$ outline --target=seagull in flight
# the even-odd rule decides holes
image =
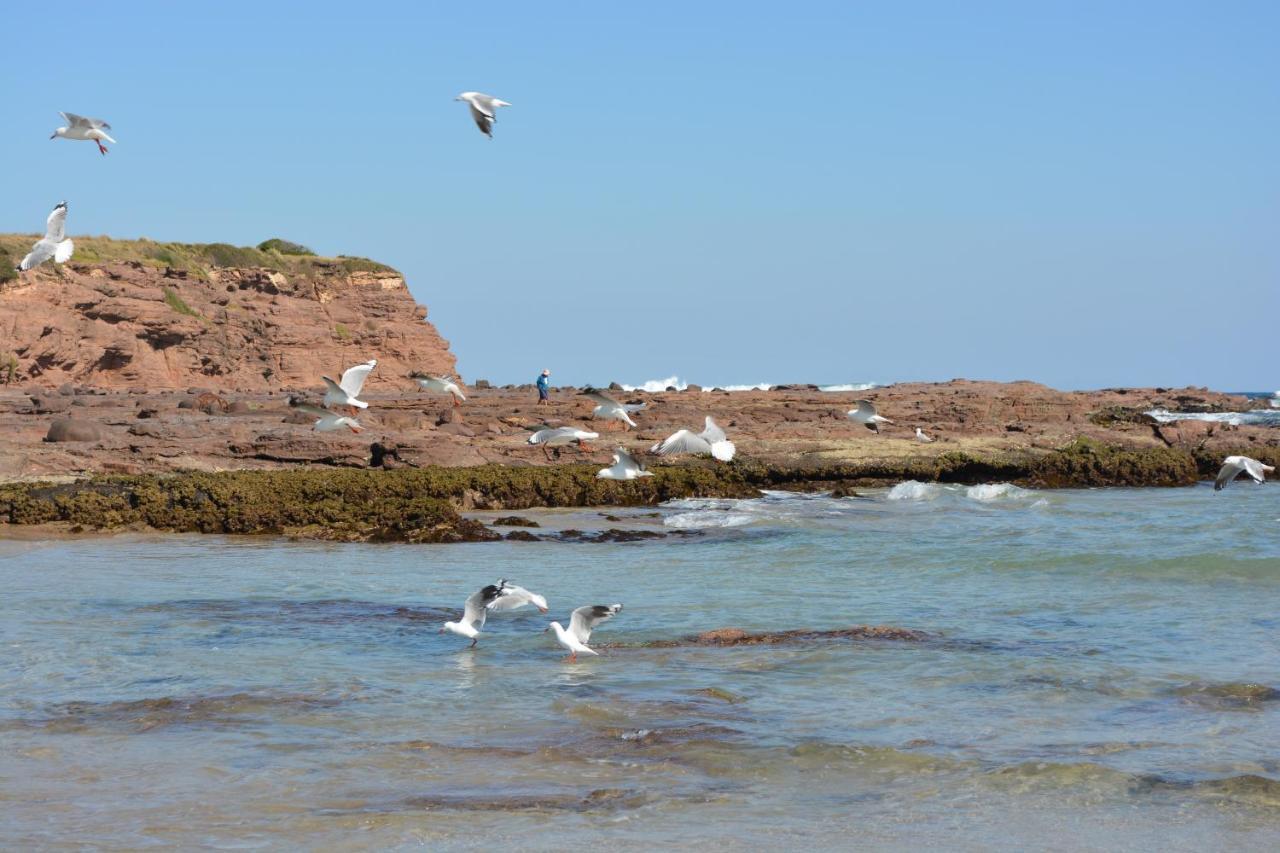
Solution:
[[[1265,475],[1275,471],[1274,466],[1268,466],[1255,459],[1241,455],[1233,455],[1225,458],[1224,463],[1217,476],[1214,485],[1215,491],[1220,491],[1236,479],[1239,474],[1245,473],[1257,483],[1265,483]]]
[[[499,581],[499,596],[487,604],[487,608],[494,611],[515,610],[532,604],[542,613],[549,611],[546,597],[509,582],[504,578]]]
[[[631,480],[639,478],[655,476],[652,472],[645,470],[643,465],[636,460],[624,447],[618,447],[613,456],[613,463],[611,467],[601,469],[597,474],[597,479],[622,480]]]
[[[360,409],[369,408],[367,403],[357,399],[370,373],[377,365],[377,359],[371,359],[370,361],[357,365],[346,370],[338,383],[328,376],[322,377],[326,387],[323,403],[325,407],[344,406]]]
[[[565,427],[553,428],[547,427],[534,432],[527,440],[528,445],[541,445],[547,458],[551,458],[548,448],[556,448],[577,443],[581,452],[592,450],[585,442],[599,438],[598,433],[580,429],[575,427]]]
[[[322,432],[336,431],[345,427],[358,434],[364,429],[354,417],[339,414],[323,408],[303,403],[291,403],[291,408],[317,418],[313,428],[317,431]]]
[[[854,409],[848,411],[846,416],[851,420],[862,424],[879,435],[879,423],[893,424],[894,422],[878,414],[875,406],[870,400],[856,400]]]
[[[103,120],[85,117],[66,112],[59,112],[68,125],[56,129],[49,139],[62,138],[76,140],[90,140],[95,142],[102,155],[106,155],[109,150],[102,145],[102,140],[116,144],[115,140],[104,132],[112,127]]]
[[[598,656],[597,652],[586,645],[594,628],[604,621],[611,618],[623,609],[623,605],[619,603],[608,605],[589,605],[577,608],[571,614],[569,630],[567,630],[557,621],[551,622],[548,630],[554,630],[558,643],[570,652],[568,661],[575,662],[579,653],[583,653]]]
[[[45,236],[34,245],[30,253],[25,256],[17,267],[19,271],[29,270],[52,258],[58,264],[64,263],[72,256],[74,248],[73,240],[65,237],[65,223],[68,210],[67,203],[63,201],[56,205],[47,218]]]
[[[581,393],[597,403],[592,412],[592,419],[613,420],[621,422],[625,431],[638,425],[629,417],[631,413],[640,411],[646,408],[646,404],[627,404],[621,403],[607,393],[596,389],[588,388]]]
[[[457,621],[445,621],[439,633],[449,632],[472,639],[470,648],[474,648],[478,640],[479,629],[484,626],[489,605],[503,594],[503,586],[490,584],[473,593],[465,600],[463,617]]]
[[[715,422],[712,417],[706,416],[704,430],[698,434],[683,428],[652,447],[650,452],[662,456],[681,454],[710,455],[721,461],[727,462],[733,459],[736,449],[733,443],[727,440],[727,435]]]
[[[471,115],[480,131],[492,139],[492,129],[496,119],[495,113],[497,108],[511,106],[511,104],[483,93],[475,92],[464,92],[455,98],[455,101],[464,101],[468,103]]]
[[[453,396],[453,405],[457,408],[466,398],[457,383],[448,376],[440,375],[431,375],[415,372],[410,375],[423,390],[439,393],[447,393]]]

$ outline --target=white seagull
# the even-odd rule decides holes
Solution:
[[[602,622],[614,616],[624,608],[619,602],[611,605],[589,605],[577,608],[571,614],[569,630],[565,630],[558,621],[551,622],[548,630],[554,630],[558,643],[570,652],[569,661],[576,661],[579,652],[599,656],[597,652],[586,645],[594,628]]]
[[[613,463],[611,467],[601,469],[597,474],[597,479],[624,480],[631,480],[639,478],[655,476],[652,472],[647,471],[625,448],[618,447],[613,456]]]
[[[322,432],[334,431],[345,427],[356,433],[360,433],[364,429],[354,417],[342,415],[323,408],[303,403],[291,404],[291,408],[317,418],[313,429]]]
[[[893,424],[894,422],[879,415],[874,404],[868,400],[856,400],[854,409],[848,411],[846,416],[851,420],[862,424],[874,432],[879,433],[879,423]]]
[[[527,440],[528,445],[542,445],[545,455],[550,458],[548,449],[577,443],[581,451],[587,451],[591,450],[585,442],[599,438],[599,433],[584,430],[574,427],[567,427],[551,428],[547,427],[534,432]]]
[[[926,435],[921,428],[917,427],[915,430],[915,439],[920,442],[925,443],[929,443],[934,441],[934,439]]]
[[[532,604],[542,613],[546,613],[549,609],[545,597],[517,585],[511,584],[504,578],[499,581],[499,596],[487,604],[487,609],[496,611],[513,610]]]
[[[593,408],[592,419],[614,420],[621,422],[625,430],[638,425],[630,417],[631,413],[640,411],[646,408],[646,404],[627,404],[621,403],[605,392],[589,388],[582,392],[584,396],[593,400],[598,404]]]
[[[76,140],[90,140],[96,143],[102,155],[106,155],[109,151],[102,144],[102,139],[115,145],[116,141],[103,131],[112,129],[109,124],[99,119],[89,118],[66,112],[59,112],[68,125],[56,129],[49,139],[62,138]]]
[[[652,447],[651,452],[661,456],[680,454],[710,455],[719,460],[728,462],[734,457],[736,449],[733,443],[727,440],[726,433],[708,415],[705,419],[705,427],[702,433],[695,434],[689,430],[682,429]]]
[[[45,236],[34,245],[30,253],[25,256],[16,269],[22,271],[30,270],[51,258],[57,263],[63,263],[72,257],[74,246],[73,241],[65,236],[65,222],[68,210],[66,201],[64,201],[57,204],[47,218]]]
[[[446,375],[431,375],[420,373],[409,374],[423,390],[439,393],[445,393],[453,395],[453,403],[455,407],[459,406],[466,398],[456,382]]]
[[[1260,484],[1265,482],[1265,475],[1275,471],[1274,466],[1268,466],[1250,457],[1239,455],[1225,457],[1224,463],[1216,478],[1214,485],[1215,492],[1221,490],[1231,483],[1242,472],[1247,473],[1255,482]]]
[[[327,407],[340,405],[364,409],[368,407],[367,403],[357,399],[370,373],[377,365],[376,358],[348,369],[343,373],[340,383],[327,376],[322,377],[327,388],[322,403]]]
[[[510,106],[511,104],[479,92],[464,92],[455,98],[455,101],[464,101],[468,103],[471,115],[480,131],[492,140],[492,128],[496,120],[496,108]]]
[[[504,594],[501,585],[487,585],[471,595],[466,599],[462,618],[457,621],[447,621],[443,625],[439,633],[450,632],[472,639],[471,647],[475,646],[478,640],[479,629],[484,626],[489,604]]]

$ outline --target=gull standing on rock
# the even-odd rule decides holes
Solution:
[[[572,611],[569,630],[565,630],[558,621],[553,621],[547,630],[554,630],[558,643],[570,652],[568,659],[571,663],[576,661],[578,652],[598,656],[597,652],[586,645],[594,628],[602,622],[611,618],[624,608],[619,602],[611,605],[591,605],[580,607]]]
[[[67,203],[63,201],[56,205],[47,218],[45,236],[34,245],[30,253],[25,256],[17,267],[19,271],[30,270],[51,258],[57,263],[62,264],[72,256],[74,248],[73,240],[65,237],[65,223],[68,210]]]
[[[445,393],[453,395],[453,405],[457,408],[466,398],[457,383],[447,376],[439,375],[430,375],[416,372],[409,374],[423,390],[439,393]]]
[[[345,406],[361,409],[369,408],[367,403],[357,399],[370,373],[377,365],[376,358],[348,369],[343,373],[340,383],[327,376],[322,377],[327,388],[322,402],[326,407]]]
[[[862,424],[879,435],[879,423],[893,424],[894,422],[878,414],[875,406],[870,400],[856,400],[854,409],[848,411],[846,416],[851,420]]]
[[[599,433],[584,430],[574,427],[566,427],[552,428],[548,427],[538,430],[529,437],[527,441],[528,445],[541,445],[547,458],[551,458],[547,448],[556,448],[576,443],[581,451],[591,451],[585,442],[599,438]]]
[[[503,577],[498,584],[500,595],[486,605],[488,609],[498,611],[519,609],[531,604],[537,608],[541,613],[546,613],[548,609],[547,601],[544,596],[530,591],[522,587],[510,583]]]
[[[354,417],[342,415],[323,408],[303,403],[291,403],[291,408],[303,413],[317,418],[313,429],[322,432],[334,431],[345,427],[358,434],[364,429]]]
[[[1241,455],[1233,455],[1225,458],[1224,463],[1217,476],[1214,485],[1215,492],[1221,490],[1231,483],[1242,472],[1246,473],[1257,483],[1261,484],[1265,482],[1265,475],[1275,471],[1274,466],[1268,466],[1255,459]]]
[[[468,648],[474,648],[478,640],[479,629],[484,626],[489,605],[503,594],[503,586],[490,584],[484,587],[471,595],[465,600],[463,617],[457,621],[445,621],[439,633],[451,632],[471,639],[472,643]]]
[[[934,441],[934,439],[926,435],[921,428],[917,427],[915,430],[915,439],[920,442],[925,443],[930,443]]]
[[[727,462],[733,459],[736,449],[733,443],[727,440],[726,433],[708,415],[705,419],[705,427],[702,433],[696,434],[683,428],[652,447],[651,452],[661,456],[681,454],[710,455],[721,461]]]
[[[605,392],[589,388],[582,392],[583,395],[593,400],[597,403],[592,412],[592,419],[615,420],[623,423],[623,429],[627,430],[638,425],[630,417],[631,413],[640,411],[646,408],[646,404],[627,404],[621,403]]]
[[[618,447],[613,456],[613,463],[611,467],[601,469],[597,474],[597,479],[624,480],[633,480],[638,478],[655,476],[652,472],[647,471],[625,448]]]
[[[511,104],[479,92],[464,92],[455,98],[456,101],[464,101],[468,103],[471,115],[480,131],[492,139],[492,129],[496,119],[496,108],[510,106]]]
[[[102,144],[102,139],[115,145],[116,141],[103,131],[112,129],[109,124],[99,119],[89,118],[66,112],[59,112],[68,125],[56,129],[49,139],[62,138],[73,140],[90,140],[95,142],[102,155],[106,155],[108,151]]]

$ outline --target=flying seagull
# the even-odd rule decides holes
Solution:
[[[357,399],[370,373],[377,365],[376,358],[348,369],[342,375],[340,383],[327,376],[322,377],[327,388],[322,402],[326,407],[345,406],[363,409],[368,407],[367,403]]]
[[[894,422],[879,415],[874,404],[868,400],[856,400],[855,408],[847,412],[847,417],[851,420],[862,424],[874,432],[879,433],[879,423],[893,424]]]
[[[621,422],[625,430],[638,425],[630,417],[631,413],[643,410],[647,404],[627,404],[621,403],[605,392],[589,388],[581,393],[597,403],[592,412],[592,419],[613,420]]]
[[[57,263],[64,263],[71,257],[74,249],[73,241],[65,236],[65,222],[68,210],[67,203],[63,201],[56,205],[47,218],[45,236],[34,245],[30,253],[25,256],[16,269],[22,271],[30,270],[51,258]]]
[[[109,150],[102,145],[102,139],[115,145],[116,141],[103,131],[112,129],[109,124],[99,119],[89,118],[66,112],[59,112],[68,125],[56,129],[49,139],[62,138],[76,140],[91,140],[95,142],[102,155],[106,155]]]
[[[314,425],[314,430],[321,432],[334,431],[345,427],[356,433],[360,433],[364,429],[354,417],[342,415],[323,408],[303,403],[291,404],[291,408],[303,413],[317,418]]]
[[[613,463],[611,467],[601,469],[597,474],[597,479],[624,480],[632,480],[637,478],[655,476],[647,470],[625,449],[618,446],[613,456]]]
[[[548,630],[554,630],[558,643],[570,652],[569,661],[576,661],[578,652],[599,656],[597,652],[586,645],[594,628],[602,622],[614,616],[624,608],[619,602],[611,605],[589,605],[577,608],[571,614],[569,630],[565,630],[558,621],[551,622]]]
[[[464,101],[468,103],[471,115],[480,131],[492,140],[492,129],[496,119],[496,108],[510,106],[511,104],[479,92],[464,92],[455,98],[456,101]]]
[[[478,640],[479,629],[484,626],[489,604],[498,598],[503,594],[503,587],[490,584],[472,594],[465,600],[463,617],[457,621],[447,621],[443,625],[439,633],[450,632],[472,639],[471,648],[475,646]]]
[[[732,442],[728,441],[725,433],[710,416],[706,416],[704,432],[697,434],[683,428],[652,447],[651,452],[661,456],[681,454],[710,455],[721,461],[729,462],[734,456],[736,449]]]
[[[522,587],[510,583],[504,578],[499,581],[500,596],[488,603],[487,608],[494,611],[513,610],[532,604],[542,613],[547,613],[548,605],[544,596],[530,591]]]
[[[1224,463],[1217,476],[1214,485],[1215,492],[1221,490],[1231,483],[1242,472],[1246,473],[1256,482],[1260,484],[1265,482],[1265,475],[1275,471],[1274,466],[1268,466],[1250,457],[1239,455],[1225,457]]]
[[[528,438],[527,443],[531,445],[541,445],[547,458],[551,459],[548,449],[577,443],[581,451],[590,451],[585,442],[599,438],[599,433],[584,430],[574,427],[567,427],[551,428],[547,427],[536,431]]]
[[[466,398],[456,382],[446,375],[430,375],[416,372],[409,374],[422,389],[437,393],[447,393],[453,395],[453,403],[455,407],[459,406]]]
[[[926,435],[921,428],[917,427],[915,430],[915,439],[920,442],[925,443],[929,443],[934,441],[934,439]]]

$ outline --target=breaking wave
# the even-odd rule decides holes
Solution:
[[[937,483],[927,483],[916,481],[906,481],[893,486],[887,494],[887,500],[894,501],[928,501],[936,499],[944,493],[945,487]]]
[[[1149,410],[1146,414],[1160,423],[1170,423],[1180,421],[1201,421],[1215,423],[1223,423],[1234,426],[1245,425],[1280,426],[1280,400],[1272,399],[1269,404],[1274,408],[1267,410],[1254,410],[1242,412],[1191,413],[1173,412],[1163,409]]]
[[[965,491],[966,497],[972,500],[986,503],[1007,500],[1019,500],[1033,497],[1036,493],[1009,483],[995,483],[969,486]]]
[[[881,387],[885,387],[880,383],[871,382],[867,383],[856,383],[819,386],[819,390],[823,392],[850,392],[865,391]]]
[[[633,385],[621,383],[621,388],[628,392],[641,391],[651,393],[662,393],[673,387],[676,391],[683,391],[687,389],[689,383],[677,375],[673,375],[665,378],[648,380],[638,385]],[[721,386],[710,385],[702,386],[704,392],[719,390],[732,392],[737,391],[769,391],[775,386],[767,382],[756,384],[733,384]]]

